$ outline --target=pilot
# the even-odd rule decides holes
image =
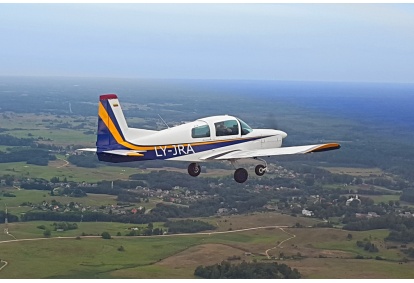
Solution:
[[[219,122],[218,124],[217,122],[216,129],[216,135],[219,136],[227,135],[232,134],[232,130],[229,128],[225,126],[224,122]]]

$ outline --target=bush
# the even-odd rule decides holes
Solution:
[[[51,231],[48,229],[46,229],[43,234],[45,238],[46,237],[48,238],[51,237]]]
[[[103,232],[101,235],[103,239],[111,239],[111,235],[107,232]]]

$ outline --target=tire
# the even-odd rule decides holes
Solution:
[[[255,167],[255,171],[256,175],[261,176],[263,176],[264,175],[266,171],[266,167],[263,165],[260,164]]]
[[[236,182],[240,183],[244,183],[247,179],[248,177],[248,173],[246,169],[242,168],[238,168],[235,172],[234,174],[234,178]]]
[[[201,172],[201,168],[198,164],[194,163],[190,163],[192,164],[189,164],[188,168],[188,172],[190,176],[197,177]]]

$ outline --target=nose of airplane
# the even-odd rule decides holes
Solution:
[[[279,131],[282,137],[282,138],[286,138],[287,137],[287,133],[282,131]]]

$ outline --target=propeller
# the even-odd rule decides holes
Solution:
[[[276,117],[273,113],[269,113],[267,116],[267,118],[264,124],[266,129],[279,129],[278,127],[278,123]]]

